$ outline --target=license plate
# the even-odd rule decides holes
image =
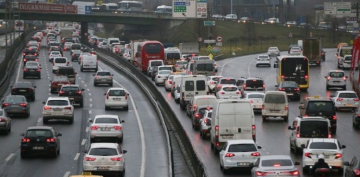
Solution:
[[[112,129],[109,127],[105,127],[101,128],[101,131],[110,131]]]
[[[280,111],[270,110],[271,113],[278,113]]]
[[[97,170],[110,170],[110,167],[97,167]]]
[[[29,71],[34,72],[36,70],[31,70]]]
[[[21,92],[26,92],[26,90],[18,90]]]
[[[74,98],[69,98],[69,100],[74,100]]]
[[[55,108],[52,110],[57,111],[62,111],[62,109],[60,108]]]
[[[263,106],[259,105],[254,106],[257,108],[261,108]]]
[[[15,108],[11,109],[10,111],[14,112],[18,110]]]
[[[106,79],[101,79],[101,81],[106,81]]]
[[[36,146],[32,148],[35,150],[43,150],[45,148],[40,146]]]
[[[122,98],[113,98],[113,100],[118,101],[122,100],[120,99]]]
[[[293,96],[293,93],[289,93],[286,95]]]
[[[224,139],[232,139],[234,137],[232,136],[221,136],[223,140]]]
[[[250,163],[248,162],[237,162],[237,166],[249,166]]]
[[[345,106],[352,106],[352,104],[345,104]]]
[[[333,83],[340,83],[340,81],[333,81]]]

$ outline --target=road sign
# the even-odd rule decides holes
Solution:
[[[324,14],[337,15],[341,15],[341,14],[345,15],[347,14],[351,14],[351,2],[324,2]]]
[[[198,42],[201,42],[203,40],[200,36],[198,39]]]
[[[85,6],[85,14],[91,14],[92,12],[92,6]]]
[[[204,26],[215,26],[215,21],[204,21]]]
[[[212,50],[214,52],[219,52],[220,50],[221,49],[217,46],[215,47],[213,47]]]
[[[222,42],[216,42],[216,46],[222,46]]]
[[[354,41],[352,40],[350,40],[350,44],[353,45]]]
[[[196,18],[196,11],[197,3],[196,1],[180,0],[173,0],[172,3],[173,9],[172,13],[172,17],[181,18]]]
[[[102,1],[98,1],[98,5],[100,6],[104,3]]]
[[[212,46],[210,45],[208,45],[206,49],[208,53],[211,53],[212,51]]]
[[[288,37],[291,38],[293,37],[293,34],[291,33],[289,33]]]
[[[216,40],[204,40],[204,43],[216,43]]]
[[[222,40],[222,38],[223,37],[219,36],[216,38],[217,42],[221,42]]]
[[[48,0],[48,3],[52,4],[53,2],[53,0]]]
[[[47,13],[62,13],[73,14],[77,14],[77,6],[75,5],[54,4],[42,3],[25,3],[22,2],[18,3],[18,10],[22,12],[28,12]]]
[[[311,31],[310,33],[310,37],[313,37],[313,33]]]
[[[206,3],[202,2],[197,2],[196,15],[197,18],[207,18],[207,3],[205,2]]]
[[[210,53],[208,56],[209,56],[210,60],[213,60],[213,54]]]

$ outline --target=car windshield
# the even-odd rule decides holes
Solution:
[[[249,94],[248,97],[248,99],[252,99],[256,98],[263,99],[264,98],[264,94]]]
[[[262,90],[263,88],[264,83],[263,80],[251,79],[253,80],[246,80],[246,90],[253,90],[251,89],[260,90],[258,89]]]
[[[265,55],[262,55],[258,56],[258,58],[263,59],[263,58],[268,59],[269,57]]]
[[[114,148],[92,148],[89,153],[89,155],[100,156],[111,156],[118,155],[117,150]]]
[[[159,74],[164,74],[162,75],[170,74],[172,72],[170,71],[159,71]]]
[[[254,145],[256,144],[233,144],[229,146],[228,152],[256,152],[257,150],[256,146]]]
[[[62,87],[62,90],[65,91],[76,91],[80,90],[79,87]]]
[[[69,105],[67,100],[49,100],[47,103],[47,105],[54,106],[62,106]]]
[[[351,61],[352,60],[352,56],[347,56],[343,58],[346,60],[350,60]]]
[[[313,114],[322,112],[327,113],[331,113],[335,112],[334,109],[334,105],[332,101],[310,101],[308,104],[307,113],[309,114]]]
[[[277,104],[286,103],[286,99],[285,99],[286,97],[284,95],[280,94],[268,94],[267,96],[266,94],[265,101],[263,102],[268,103],[275,103]]]
[[[282,166],[292,166],[293,164],[291,160],[289,159],[271,159],[267,160],[262,160],[261,162],[261,166],[266,167]]]
[[[52,132],[49,130],[28,130],[26,133],[25,137],[30,137],[28,138],[35,137],[43,137],[48,138],[52,137]]]
[[[339,78],[344,77],[344,73],[342,72],[331,72],[330,75],[330,77]]]
[[[220,84],[224,84],[235,85],[236,84],[236,80],[234,79],[221,79]]]
[[[217,82],[218,80],[219,82],[220,77],[213,77],[212,80]]]
[[[111,76],[110,72],[99,72],[98,71],[97,76]]]
[[[333,150],[337,150],[337,146],[336,143],[330,142],[312,142],[309,147],[311,149],[324,149]]]
[[[118,119],[116,118],[107,118],[101,117],[103,118],[99,118],[95,119],[95,123],[98,124],[108,124],[106,123],[111,124],[116,124],[118,123]]]
[[[162,70],[167,70],[171,71],[172,69],[172,67],[160,67],[157,69]]]
[[[55,63],[65,63],[68,61],[64,58],[56,58],[55,61]]]
[[[125,91],[123,90],[110,90],[109,92],[109,96],[125,96]]]
[[[23,82],[21,83],[16,83],[13,88],[31,88],[32,86],[32,84],[30,83]]]
[[[357,95],[354,93],[340,93],[338,97],[343,98],[357,98]]]
[[[311,137],[318,138],[327,138],[329,133],[328,130],[329,126],[327,122],[325,121],[302,121],[300,124],[300,137],[305,138],[313,138]]]
[[[21,102],[25,102],[25,98],[24,97],[16,96],[9,96],[11,97],[6,97],[5,102],[12,102],[16,103]]]
[[[298,85],[296,82],[290,81],[284,81],[286,82],[282,82],[281,85],[283,87],[296,87],[297,89]]]

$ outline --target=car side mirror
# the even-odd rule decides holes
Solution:
[[[94,121],[91,119],[89,119],[89,122],[92,123]]]
[[[43,102],[41,103],[45,104],[47,103]]]
[[[301,148],[305,149],[303,148],[305,148],[305,144],[301,144]]]
[[[303,109],[303,107],[301,106],[299,106],[299,109]]]
[[[88,150],[85,149],[81,151],[84,153],[88,153]]]
[[[37,86],[32,86],[35,88],[37,88]]]
[[[103,94],[106,95],[106,93]]]
[[[81,91],[85,91],[85,89],[81,89]]]
[[[300,165],[300,162],[295,162],[294,165]]]
[[[254,163],[250,163],[249,166],[251,168],[255,167],[254,166]]]
[[[257,146],[258,149],[262,149],[262,146]]]
[[[330,95],[330,97],[335,97],[335,95]]]
[[[342,149],[346,148],[346,145],[342,145],[341,147]]]
[[[62,136],[62,134],[60,133],[58,133],[57,136]]]
[[[25,133],[21,133],[20,136],[25,136]]]
[[[127,153],[127,150],[123,150],[122,153],[125,154]]]
[[[350,166],[350,163],[347,161],[346,161],[342,163],[344,164],[342,165],[346,166]]]
[[[122,120],[119,122],[124,123],[125,123],[125,120]]]
[[[92,75],[95,76],[95,74]]]
[[[278,85],[275,85],[275,87],[278,87]]]

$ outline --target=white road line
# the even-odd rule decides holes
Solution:
[[[86,132],[89,132],[89,127],[86,127]]]
[[[64,175],[63,177],[69,177],[70,175],[70,171],[67,171]]]
[[[16,154],[12,153],[4,160],[7,162]]]
[[[92,102],[92,98],[90,98],[89,101]]]
[[[140,177],[144,177],[145,176],[145,172],[146,154],[146,149],[144,136],[144,132],[141,120],[139,116],[139,114],[131,95],[129,95],[133,109],[134,109],[135,114],[138,124],[140,132],[142,155],[141,165],[140,172]],[[115,83],[121,87],[125,88],[122,85],[115,80],[114,81]],[[99,68],[102,70],[100,67]]]
[[[38,123],[42,121],[42,118],[39,118],[37,121]]]
[[[74,161],[77,161],[80,155],[80,153],[77,153],[74,158]]]
[[[77,77],[80,79],[81,79],[81,77]]]
[[[86,86],[88,85],[84,84],[85,87],[88,87]]]
[[[90,109],[92,106],[92,104],[89,104]]]
[[[84,83],[83,79],[81,82],[84,84]]]
[[[18,82],[20,74],[20,73],[22,62],[19,62],[19,64],[16,78],[16,82]]]
[[[90,91],[88,88],[87,91]]]
[[[251,64],[256,61],[254,60],[252,61],[248,64],[248,69],[247,67],[248,71],[248,77],[252,77],[249,75],[251,75],[250,70]]]
[[[89,96],[91,96],[91,93],[88,93]]]
[[[86,139],[83,139],[81,143],[81,145],[85,145],[86,141]]]
[[[92,114],[92,110],[89,110],[88,114],[89,112],[89,115]]]

